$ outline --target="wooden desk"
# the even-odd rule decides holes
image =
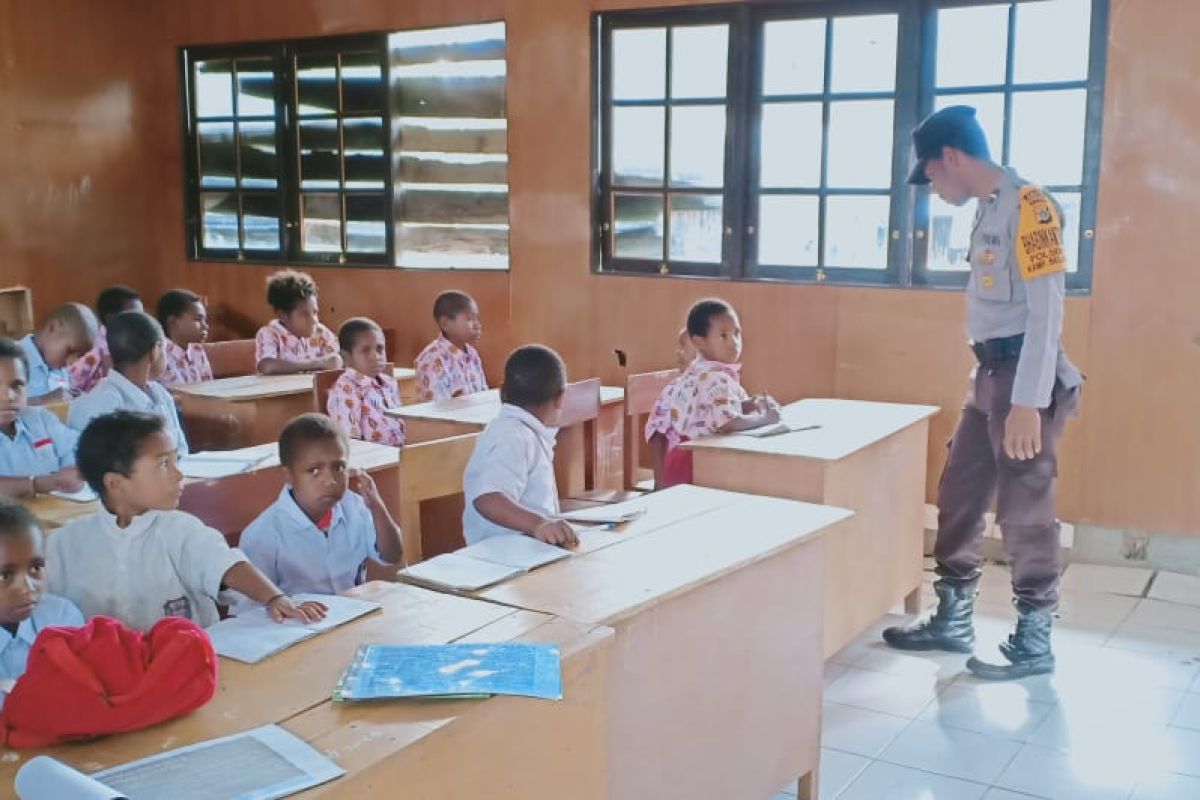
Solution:
[[[733,435],[712,437],[683,445],[694,452],[694,482],[698,485],[839,506],[855,511],[854,521],[826,541],[825,656],[831,655],[854,639],[903,598],[910,613],[919,610],[922,564],[928,419],[939,411],[937,407],[812,398],[786,406],[783,419],[793,425],[821,424],[819,429],[763,438]]]
[[[768,798],[789,780],[801,779],[802,797],[815,797],[822,693],[822,610],[823,536],[838,536],[851,513],[842,509],[682,486],[646,498],[653,514],[669,503],[673,508],[654,522],[643,518],[626,537],[478,593],[482,599],[616,629],[606,692],[609,798],[634,800],[650,798]]]

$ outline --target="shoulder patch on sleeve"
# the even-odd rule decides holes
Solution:
[[[1062,220],[1056,204],[1037,186],[1029,185],[1020,189],[1019,214],[1016,247],[1017,262],[1022,278],[1028,280],[1064,271],[1068,268],[1063,242]]]

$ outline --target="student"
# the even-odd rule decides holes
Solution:
[[[260,374],[289,374],[340,368],[342,364],[338,352],[337,341],[332,332],[318,320],[317,285],[309,275],[292,270],[283,270],[273,274],[267,281],[267,301],[276,312],[276,318],[258,330],[255,343],[257,369]]]
[[[101,499],[102,508],[94,515],[78,519],[55,531],[47,543],[47,587],[75,603],[87,617],[104,613],[136,629],[147,630],[159,619],[170,616],[185,617],[206,628],[218,621],[217,594],[224,588],[232,589],[263,605],[277,622],[289,618],[312,622],[324,617],[325,607],[314,603],[295,604],[245,558],[243,552],[229,547],[221,534],[191,515],[177,510],[183,477],[178,468],[176,445],[160,416],[136,411],[118,411],[95,418],[81,436],[78,449],[79,470]]]
[[[507,360],[501,392],[502,406],[499,414],[480,435],[464,475],[465,510],[464,515],[464,535],[468,544],[499,534],[512,533],[525,534],[551,544],[569,546],[577,544],[575,533],[568,523],[555,518],[559,511],[558,496],[553,465],[553,453],[557,431],[555,425],[560,417],[565,396],[566,374],[564,365],[557,353],[542,345],[527,345],[514,351]]]
[[[77,432],[64,425],[49,409],[27,406],[26,388],[27,358],[24,350],[15,341],[0,337],[0,495],[12,497],[30,497],[39,493],[55,491],[75,492],[83,488],[83,482],[74,466],[74,452],[78,436]]]
[[[348,440],[327,416],[312,413],[299,416],[287,424],[279,439],[279,457],[288,480],[277,500],[245,529],[239,543],[244,553],[259,570],[288,594],[310,593],[337,594],[364,581],[366,559],[374,559],[397,565],[402,559],[401,530],[387,509],[372,478],[365,472],[348,468]]]
[[[445,291],[438,296],[434,305],[433,315],[441,334],[419,354],[415,362],[420,399],[424,401],[441,400],[484,391],[488,388],[480,357],[474,346],[479,341],[482,331],[477,304],[470,295],[457,291]]]
[[[142,300],[138,293],[131,288],[121,285],[115,285],[106,288],[100,292],[96,305],[96,313],[99,320],[99,328],[93,348],[69,366],[68,370],[71,389],[76,394],[88,393],[111,369],[111,362],[106,339],[106,327],[110,318],[124,311],[143,311]]]
[[[67,303],[55,308],[35,333],[28,334],[20,341],[27,357],[28,369],[27,393],[31,404],[38,405],[71,400],[70,379],[67,368],[76,359],[89,351],[94,345],[98,332],[98,324],[94,313],[84,305],[77,303]]]
[[[679,377],[665,387],[647,421],[646,437],[655,450],[656,489],[692,481],[691,452],[677,448],[683,442],[709,435],[747,430],[778,422],[780,410],[778,404],[766,394],[751,399],[740,384],[741,328],[739,319],[733,308],[722,299],[706,299],[694,304],[688,314],[686,327],[691,343],[698,354]]]
[[[405,441],[405,426],[403,421],[383,414],[385,409],[397,407],[401,404],[397,382],[394,376],[386,371],[387,357],[382,329],[374,321],[361,317],[347,320],[339,330],[338,339],[346,369],[330,389],[327,402],[327,412],[336,425],[350,438],[401,447]]]
[[[165,365],[164,337],[161,327],[154,318],[143,312],[123,312],[112,318],[107,335],[114,369],[91,392],[73,402],[68,413],[67,425],[81,432],[96,416],[120,409],[143,411],[156,414],[162,417],[181,457],[189,454],[188,445],[174,400],[169,393],[157,380]]]
[[[45,592],[45,573],[46,566],[44,537],[32,514],[22,504],[0,497],[0,692],[9,692],[14,681],[24,673],[30,652],[38,633],[45,628],[53,626],[80,626],[84,624],[83,616],[77,607],[67,599]]]
[[[202,345],[207,339],[209,332],[206,308],[200,296],[186,289],[172,289],[161,295],[156,307],[156,316],[164,332],[165,366],[160,382],[168,387],[198,383],[214,379],[211,366]]]

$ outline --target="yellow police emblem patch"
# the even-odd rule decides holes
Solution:
[[[1016,245],[1018,265],[1023,279],[1027,280],[1067,270],[1067,263],[1063,243],[1061,218],[1056,204],[1037,186],[1025,186],[1020,191],[1019,216]]]
[[[992,288],[995,284],[995,280],[993,276],[989,274],[984,274],[981,278],[981,284],[983,288]]]

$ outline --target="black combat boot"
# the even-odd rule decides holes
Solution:
[[[967,668],[980,678],[991,680],[1014,680],[1029,676],[1050,673],[1055,670],[1055,658],[1051,649],[1052,612],[1048,610],[1035,610],[1022,603],[1017,603],[1018,616],[1015,632],[998,645],[1001,653],[1010,663],[995,665],[983,662],[973,657],[967,661]]]
[[[894,627],[883,630],[883,638],[887,644],[898,649],[918,651],[939,650],[962,653],[972,653],[975,638],[972,620],[973,607],[977,593],[978,578],[967,582],[954,582],[942,577],[932,585],[938,597],[938,607],[932,617],[925,621],[906,628]]]

